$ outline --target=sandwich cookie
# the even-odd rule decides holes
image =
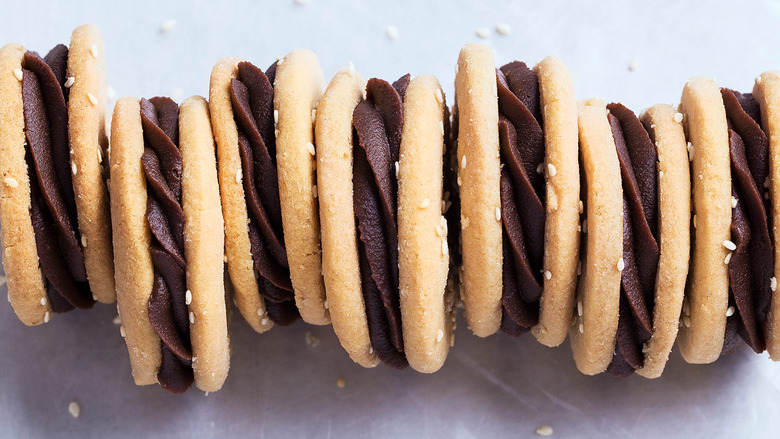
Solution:
[[[201,97],[188,98],[180,108],[172,99],[157,97],[150,99],[121,98],[114,109],[111,137],[112,149],[111,161],[112,189],[111,206],[115,248],[124,249],[115,256],[118,308],[122,323],[120,329],[126,340],[135,382],[140,386],[159,382],[166,391],[182,394],[194,383],[203,391],[215,391],[220,389],[227,375],[230,355],[223,278],[224,230],[220,203],[214,147],[207,102]]]
[[[443,364],[452,341],[454,295],[446,293],[449,261],[448,224],[444,216],[443,172],[447,151],[448,114],[444,96],[437,80],[431,76],[410,77],[405,75],[392,84],[375,78],[365,82],[351,67],[338,73],[329,85],[317,111],[316,131],[320,212],[322,220],[323,262],[328,301],[333,325],[342,345],[353,360],[366,367],[373,367],[380,361],[398,369],[410,365],[420,372],[435,372]]]
[[[3,180],[0,190],[0,221],[2,225],[3,260],[8,282],[9,300],[20,320],[28,326],[48,322],[54,313],[68,311],[74,308],[91,308],[95,301],[109,303],[115,300],[107,189],[104,178],[103,158],[106,154],[107,142],[104,123],[105,87],[105,61],[102,41],[98,28],[86,24],[73,31],[70,47],[58,45],[44,57],[13,43],[0,49],[0,112],[3,122],[0,132],[0,170]]]
[[[581,248],[581,275],[577,284],[576,301],[577,314],[571,319],[570,337],[573,354],[577,368],[584,374],[593,375],[604,371],[613,360],[619,312],[621,272],[626,267],[623,255],[623,220],[624,212],[620,165],[613,135],[604,103],[596,98],[579,103],[579,134],[582,165],[582,185],[584,194],[582,230],[584,235]]]
[[[456,78],[458,158],[458,174],[463,262],[461,292],[468,324],[477,336],[487,336],[500,329],[512,335],[519,335],[532,329],[539,341],[550,346],[558,345],[565,339],[572,313],[576,283],[579,242],[579,176],[576,105],[571,78],[560,60],[549,56],[532,70],[520,62],[513,62],[495,70],[490,48],[470,43],[461,50]]]

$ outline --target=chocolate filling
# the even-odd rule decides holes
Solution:
[[[721,92],[729,124],[729,141],[732,178],[732,195],[736,201],[736,205],[732,202],[731,240],[736,246],[729,260],[729,305],[735,311],[727,319],[726,335],[723,350],[724,354],[733,352],[740,345],[737,334],[757,353],[765,351],[765,341],[762,326],[766,319],[771,301],[771,280],[774,268],[773,245],[769,231],[769,210],[770,206],[768,186],[769,164],[769,146],[767,136],[760,126],[760,107],[751,94],[744,94],[724,88]]]
[[[397,195],[398,185],[396,171],[399,158],[403,119],[403,98],[411,76],[407,74],[391,85],[385,81],[374,78],[368,81],[366,88],[366,100],[358,103],[353,112],[354,145],[353,174],[354,189],[353,198],[357,227],[361,282],[366,309],[370,341],[380,360],[395,368],[405,368],[408,364],[404,352],[400,307],[398,260],[397,210]]]
[[[186,264],[184,250],[184,231],[185,219],[181,204],[182,196],[182,159],[178,146],[178,126],[179,106],[169,98],[156,97],[149,100],[141,99],[141,117],[144,140],[144,150],[141,161],[147,184],[147,206],[146,219],[152,235],[150,249],[154,270],[154,278],[152,292],[148,302],[149,321],[161,339],[162,360],[158,375],[158,381],[163,388],[172,393],[184,393],[194,382],[188,306],[186,302]]]
[[[43,59],[36,52],[28,51],[23,56],[22,98],[27,143],[26,160],[29,174],[36,178],[30,178],[31,192],[31,216],[40,266],[45,279],[48,299],[54,312],[64,312],[76,308],[91,308],[95,303],[88,285],[80,231],[77,224],[76,205],[71,173],[79,171],[75,167],[71,169],[69,149],[67,99],[69,90],[65,87],[68,52],[68,47],[58,44]]]
[[[500,181],[501,203],[501,213],[503,228],[502,320],[501,329],[506,333],[517,336],[527,332],[538,323],[540,300],[543,288],[544,233],[546,213],[545,208],[545,183],[541,168],[544,162],[544,137],[538,80],[536,74],[522,62],[512,62],[496,70],[498,95],[500,156],[502,165]]]
[[[657,270],[660,253],[658,237],[657,154],[655,145],[644,126],[633,112],[618,102],[607,105],[609,112],[608,117],[616,147],[620,165],[623,187],[623,257],[624,267],[621,274],[621,288],[618,329],[616,335],[616,345],[613,358],[607,369],[611,373],[617,376],[628,376],[645,363],[641,347],[652,337],[653,328],[652,321]]]
[[[238,66],[238,78],[231,79],[230,90],[234,117],[238,131],[238,145],[242,164],[243,184],[250,220],[248,225],[252,256],[260,293],[264,300],[269,318],[278,325],[288,325],[299,319],[300,315],[295,304],[284,240],[277,174],[273,99],[274,95],[273,85],[276,68],[276,62],[265,72],[248,62],[240,62]]]

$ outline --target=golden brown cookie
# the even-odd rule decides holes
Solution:
[[[563,62],[555,56],[548,56],[534,68],[538,76],[545,138],[546,199],[545,244],[544,268],[550,276],[545,275],[538,325],[531,330],[540,343],[550,346],[556,346],[565,341],[573,311],[577,279],[577,266],[579,257],[580,234],[577,228],[579,223],[580,181],[577,111],[577,105],[572,80]]]
[[[596,99],[590,99],[579,103],[579,134],[585,196],[583,225],[582,273],[578,283],[576,297],[578,314],[574,317],[569,331],[574,358],[578,369],[584,374],[593,375],[605,371],[613,358],[618,320],[621,273],[623,266],[623,206],[622,185],[619,162],[611,129],[607,117],[607,111],[603,101]]]
[[[647,378],[658,378],[663,371],[677,335],[687,276],[690,251],[690,220],[691,212],[690,197],[680,195],[690,193],[690,174],[685,135],[681,123],[683,116],[670,106],[658,104],[642,113],[641,119],[654,142],[658,155],[658,199],[660,246],[660,255],[656,280],[653,316],[653,335],[643,348],[644,364],[642,368],[635,370],[638,374]]]
[[[276,144],[279,191],[285,242],[296,304],[303,320],[312,324],[322,325],[330,323],[322,274],[322,262],[318,205],[316,197],[316,167],[314,139],[314,113],[323,94],[324,80],[316,57],[310,50],[295,50],[278,62],[274,86],[274,110],[278,114]]]
[[[467,44],[461,51],[458,59],[455,88],[458,123],[458,163],[468,162],[467,168],[458,168],[458,182],[460,186],[462,255],[461,297],[468,326],[477,336],[486,337],[496,332],[500,327],[502,316],[502,226],[500,214],[500,174],[497,90],[495,66],[491,48],[480,44]]]
[[[443,365],[453,339],[454,311],[454,295],[445,293],[449,266],[449,257],[447,221],[442,213],[445,128],[446,105],[443,92],[437,79],[432,74],[413,78],[406,89],[404,100],[404,119],[399,161],[398,218],[400,299],[405,354],[410,366],[420,372],[433,373]]]
[[[681,102],[681,111],[684,116],[684,124],[690,144],[693,216],[691,267],[684,307],[682,321],[678,338],[678,345],[685,360],[690,363],[711,363],[720,356],[724,341],[729,290],[728,261],[729,250],[723,244],[730,240],[731,212],[731,174],[726,115],[719,87],[712,79],[695,77],[688,80],[683,90]]]

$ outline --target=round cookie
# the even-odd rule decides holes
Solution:
[[[219,186],[225,227],[225,252],[229,276],[234,290],[233,298],[242,316],[255,331],[263,333],[273,327],[273,322],[268,318],[265,303],[259,292],[251,251],[249,235],[247,206],[242,181],[241,160],[238,148],[238,133],[231,102],[230,85],[231,79],[237,78],[237,66],[242,60],[238,58],[226,58],[219,61],[211,71],[209,104],[213,133],[217,146],[217,157]]]
[[[444,149],[445,143],[444,118],[447,114],[443,91],[434,75],[426,75],[413,78],[407,87],[404,99],[404,119],[399,162],[398,219],[400,301],[405,355],[411,367],[419,372],[432,373],[441,368],[453,343],[454,311],[454,294],[445,292],[449,266],[449,249],[447,245],[447,222],[442,214]]]
[[[361,284],[353,195],[353,139],[352,116],[354,108],[363,98],[366,81],[351,67],[338,72],[330,82],[317,109],[315,129],[317,148],[317,164],[318,194],[321,224],[323,273],[332,324],[339,341],[352,360],[364,367],[374,367],[380,362],[371,345]]]
[[[576,293],[578,315],[574,317],[570,331],[571,344],[576,366],[584,374],[593,375],[605,371],[613,358],[618,320],[623,248],[623,195],[619,161],[605,106],[601,100],[591,99],[579,103],[579,135],[586,200],[584,204],[582,270]]]
[[[315,55],[310,50],[296,50],[278,61],[274,86],[274,110],[278,117],[277,124],[276,149],[280,200],[285,243],[296,304],[303,320],[311,324],[323,325],[331,322],[327,306],[323,276],[318,205],[316,197],[316,153],[314,145],[314,113],[324,91],[324,79]]]
[[[572,80],[563,62],[555,56],[548,56],[534,68],[538,76],[545,138],[546,214],[544,248],[544,266],[550,277],[545,276],[538,325],[532,328],[532,332],[539,342],[548,346],[559,346],[566,338],[573,310],[577,279],[577,268],[579,257],[580,234],[577,228],[579,221],[580,184],[579,153],[577,121],[577,105]]]
[[[491,48],[481,44],[467,44],[461,50],[458,61],[455,84],[455,91],[459,131],[457,153],[459,164],[466,160],[469,166],[458,169],[458,182],[460,186],[462,254],[461,297],[468,326],[478,337],[488,337],[499,329],[502,317],[502,225],[500,215],[500,176],[497,91],[495,66]]]
[[[664,369],[677,336],[688,271],[688,262],[690,254],[690,226],[691,206],[689,197],[679,195],[690,193],[690,174],[685,135],[681,123],[681,115],[672,106],[659,104],[648,109],[641,115],[641,119],[656,147],[658,155],[658,183],[660,251],[656,281],[653,315],[653,334],[644,347],[644,363],[642,368],[636,370],[637,374],[649,378],[658,378]]]
[[[90,288],[96,301],[111,304],[115,299],[113,256],[108,191],[104,180],[105,167],[108,161],[108,140],[105,128],[106,83],[105,74],[105,52],[100,31],[95,25],[83,25],[73,31],[68,54],[68,76],[74,78],[68,95],[69,137],[71,152],[71,163],[74,170],[73,183],[75,193],[79,228],[81,232],[84,257]]]
[[[684,307],[684,313],[678,339],[678,345],[685,360],[690,363],[710,363],[719,358],[723,347],[726,325],[729,288],[727,257],[729,251],[723,244],[730,239],[731,213],[731,168],[726,114],[719,88],[713,80],[706,78],[692,78],[687,81],[682,93],[681,106],[687,135],[690,142],[693,216],[693,232],[690,274]]]
[[[760,75],[756,80],[753,90],[753,94],[760,106],[762,118],[762,126],[769,138],[769,146],[770,192],[772,203],[772,224],[780,224],[780,159],[780,106],[780,71],[768,71]],[[775,288],[773,292],[770,310],[766,322],[765,328],[766,347],[771,359],[775,361],[780,361],[780,295]],[[780,246],[776,244],[780,241],[780,229],[774,227],[772,231],[774,244],[774,257],[775,261],[774,274],[775,279],[780,279]]]

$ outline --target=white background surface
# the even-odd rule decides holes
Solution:
[[[301,323],[258,336],[234,312],[232,324],[233,352],[231,373],[223,390],[207,396],[194,389],[183,396],[170,396],[156,386],[138,388],[132,382],[125,345],[113,320],[115,307],[99,304],[93,311],[62,314],[43,327],[27,328],[17,321],[8,304],[0,304],[0,436],[7,437],[264,437],[432,436],[451,437],[533,437],[535,428],[549,423],[558,437],[777,437],[780,408],[780,366],[746,348],[709,366],[685,364],[675,350],[664,377],[653,381],[642,378],[585,377],[575,370],[568,342],[554,350],[540,345],[529,335],[516,339],[502,334],[478,340],[460,323],[455,346],[441,372],[428,376],[384,367],[366,370],[351,363],[329,327],[311,327]],[[164,1],[94,2],[71,0],[65,2],[3,1],[0,45],[14,40],[43,53],[59,42],[68,43],[73,27],[88,22],[99,24],[107,44],[108,81],[118,96],[207,95],[210,69],[221,56],[239,56],[265,67],[294,48],[305,47],[317,52],[327,79],[351,60],[364,76],[394,79],[405,73],[436,73],[451,99],[457,53],[465,42],[482,41],[493,45],[497,64],[521,59],[532,65],[548,54],[558,54],[570,68],[579,98],[594,96],[622,101],[637,112],[658,102],[676,104],[687,76],[716,76],[721,85],[749,92],[756,74],[780,67],[780,5],[776,2],[642,2],[628,8],[629,2],[443,1],[377,2],[312,0],[304,7],[287,0],[274,2]],[[81,404],[81,416],[75,420],[66,409],[72,400]],[[512,26],[509,36],[499,36],[494,29],[499,21]],[[159,31],[164,20],[177,19],[177,26],[167,34]],[[393,42],[386,34],[387,25],[397,26],[400,37]],[[487,41],[476,37],[478,27],[491,30]],[[316,347],[306,345],[306,332],[320,340]],[[338,377],[347,380],[345,389],[336,387]],[[637,58],[636,71],[627,68]]]

